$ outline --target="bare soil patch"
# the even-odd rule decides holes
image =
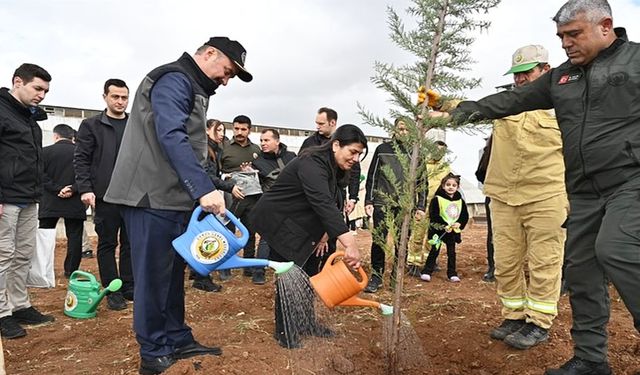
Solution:
[[[221,293],[205,293],[187,286],[187,318],[197,340],[205,344],[222,346],[224,353],[219,357],[199,357],[180,361],[167,371],[167,375],[206,374],[368,374],[384,374],[382,315],[369,308],[337,308],[330,311],[319,307],[319,314],[338,333],[334,339],[305,339],[303,349],[289,350],[281,348],[273,339],[273,273],[268,273],[268,284],[257,286],[235,269],[234,278],[225,283]],[[490,329],[501,322],[500,307],[495,294],[495,285],[482,282],[481,278],[486,268],[485,241],[485,226],[477,224],[465,231],[458,254],[458,265],[462,283],[449,283],[443,271],[436,273],[431,283],[425,283],[415,278],[405,277],[405,296],[403,310],[423,347],[422,351],[407,350],[407,355],[422,357],[413,359],[403,373],[410,374],[542,374],[545,368],[563,363],[572,356],[572,345],[569,333],[571,318],[568,296],[563,296],[560,302],[560,313],[550,334],[550,341],[527,351],[512,349],[488,336]],[[63,314],[63,304],[68,284],[62,273],[65,244],[61,240],[56,248],[57,287],[52,289],[30,289],[32,303],[40,310],[55,315],[56,321],[51,325],[29,328],[27,337],[14,340],[3,340],[7,374],[137,374],[139,364],[138,349],[132,329],[132,307],[122,311],[111,311],[102,303],[96,318],[84,320],[71,319]],[[615,290],[611,288],[610,361],[616,374],[633,374],[640,369],[640,338],[625,307]],[[363,255],[368,256],[371,237],[367,231],[358,231],[357,239]],[[393,299],[386,279],[384,290],[375,295],[362,295],[388,303]],[[97,265],[94,259],[83,259],[81,269],[97,274]],[[443,253],[439,262],[444,266],[446,259]]]

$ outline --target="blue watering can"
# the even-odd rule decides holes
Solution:
[[[287,271],[293,266],[294,262],[276,262],[265,259],[247,258],[242,258],[235,254],[246,245],[249,235],[247,228],[227,209],[224,215],[241,231],[241,237],[238,237],[223,224],[217,216],[209,213],[201,219],[202,209],[199,205],[193,212],[185,233],[173,240],[172,245],[188,264],[200,275],[206,276],[213,271],[235,268],[262,267],[271,267],[279,274]]]

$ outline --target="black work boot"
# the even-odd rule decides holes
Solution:
[[[497,340],[504,340],[505,337],[517,331],[525,325],[525,319],[517,320],[505,319],[500,326],[492,330],[490,334],[490,337]]]
[[[505,337],[503,342],[517,349],[525,350],[542,342],[548,340],[548,330],[531,323],[526,323],[521,329]]]
[[[612,372],[609,366],[608,362],[594,362],[582,359],[575,356],[557,369],[548,369],[545,371],[545,375],[610,375]]]
[[[482,280],[485,282],[495,282],[496,280],[495,276],[495,272],[494,268],[489,268],[485,274],[483,276]]]

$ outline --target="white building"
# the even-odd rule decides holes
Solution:
[[[77,130],[83,119],[100,114],[103,110],[97,110],[49,105],[45,105],[41,107],[48,113],[48,119],[40,122],[43,132],[43,147],[53,143],[53,127],[62,123],[66,124]],[[286,144],[289,150],[298,153],[299,149],[303,142],[307,137],[315,132],[315,129],[308,129],[288,128],[269,125],[257,124],[252,124],[250,139],[254,143],[259,144],[259,136],[262,130],[269,128],[277,130],[280,134],[280,138],[282,143]],[[469,207],[470,213],[473,216],[484,213],[484,206],[483,208],[484,197],[481,191],[473,184],[466,180],[462,179],[461,186],[464,192],[466,201]],[[386,139],[385,137],[371,136],[367,136],[370,153],[361,165],[362,173],[366,176],[373,152],[378,145]],[[427,135],[433,139],[445,141],[446,137],[446,133],[440,129],[434,129]],[[231,137],[231,122],[225,122],[225,126],[227,130],[227,136]]]

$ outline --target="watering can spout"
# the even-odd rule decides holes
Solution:
[[[244,268],[259,267],[263,268],[269,266],[269,261],[265,259],[255,258],[243,258],[236,255],[233,255],[226,260],[226,261],[215,268],[215,270],[219,270],[240,268]]]
[[[122,284],[122,283],[121,279],[115,279],[110,282],[108,286],[102,290],[89,307],[89,311],[94,311],[98,308],[97,307],[102,300],[108,293],[112,293],[117,291],[121,288]]]
[[[382,315],[386,316],[393,315],[393,310],[394,312],[393,306],[387,305],[381,303],[380,306],[381,311]]]
[[[283,262],[269,261],[269,262],[268,266],[273,269],[274,269],[276,274],[282,274],[288,271],[293,267],[294,263],[295,262]]]
[[[376,301],[360,298],[356,296],[354,296],[340,303],[339,306],[357,306],[368,307],[381,308],[381,303]]]

